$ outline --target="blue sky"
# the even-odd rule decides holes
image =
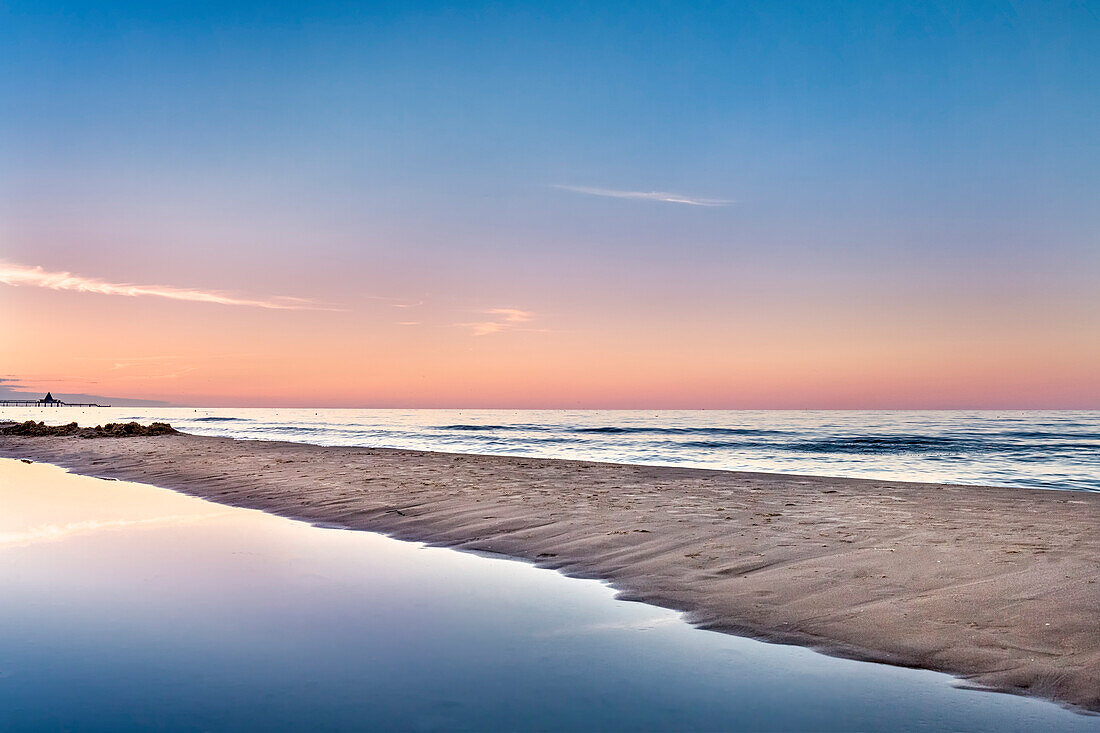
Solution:
[[[648,299],[659,296],[680,319],[694,308],[716,320],[740,317],[723,292],[808,290],[849,310],[899,308],[899,324],[920,316],[922,294],[951,302],[962,319],[1010,300],[998,333],[1033,304],[1080,332],[1096,322],[1081,315],[1098,280],[1100,23],[1096,3],[307,3],[15,3],[0,5],[0,260],[114,280],[278,293],[343,302],[362,290],[394,297],[446,299],[552,310],[571,322],[592,311],[649,314]],[[677,201],[598,192],[668,193]],[[719,206],[691,206],[682,200],[721,201]]]

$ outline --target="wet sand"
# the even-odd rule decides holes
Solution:
[[[383,532],[399,538],[508,555],[578,576],[606,579],[625,597],[684,611],[691,622],[706,628],[813,647],[826,653],[948,672],[993,689],[1040,696],[1099,712],[1100,704],[1100,494],[664,468],[582,462],[233,440],[180,434],[152,437],[106,438],[0,436],[0,455],[54,463],[84,474],[149,483],[231,505],[253,508],[325,525]]]

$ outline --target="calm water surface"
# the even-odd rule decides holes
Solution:
[[[670,611],[619,601],[600,583],[571,579],[529,565],[406,543],[367,533],[322,529],[248,510],[230,508],[147,486],[75,476],[50,466],[0,461],[0,730],[134,730],[866,730],[1099,731],[1100,721],[1034,699],[957,689],[946,675],[829,658],[812,652],[692,629]]]
[[[1100,491],[1100,411],[678,411],[338,410],[139,408],[86,409],[0,408],[0,419],[71,421],[93,424],[121,420],[165,420],[188,432],[244,438],[284,440],[329,445],[349,445],[592,460],[786,473],[1077,490]]]

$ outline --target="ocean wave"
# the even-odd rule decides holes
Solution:
[[[253,426],[243,426],[228,434],[232,436],[252,436],[258,434],[286,435],[335,434],[350,432],[335,428],[285,425],[255,425]]]
[[[912,480],[1100,491],[1100,414],[1071,422],[1055,414],[1036,413],[1010,420],[971,414],[810,413],[751,416],[747,419],[710,413],[681,417],[676,414],[568,414],[564,413],[422,414],[426,419],[370,412],[350,417],[345,411],[321,412],[307,419],[273,410],[244,417],[209,415],[182,420],[195,432],[261,440],[283,440],[324,445],[349,445],[654,464]]]
[[[506,425],[498,424],[491,425],[475,424],[454,424],[437,426],[433,429],[440,430],[480,432],[536,432],[557,431],[562,433],[624,435],[636,434],[673,435],[728,435],[751,436],[784,435],[785,431],[752,428],[698,427],[628,426],[608,426],[588,427],[517,424]]]
[[[515,430],[525,430],[532,429],[526,426],[489,425],[467,424],[454,424],[452,425],[435,426],[437,430],[472,431],[492,431]]]
[[[633,426],[627,427],[605,426],[603,427],[590,427],[572,428],[569,432],[597,434],[645,434],[668,435],[710,435],[755,436],[780,435],[789,434],[784,431],[776,430],[752,428],[702,427],[664,427],[660,426],[646,427],[639,427]]]
[[[992,453],[1030,454],[1059,453],[1096,450],[1097,446],[1093,444],[1076,442],[1025,443],[991,439],[977,436],[966,437],[902,435],[898,436],[852,436],[800,441],[774,445],[779,449],[822,454],[939,453],[947,454]]]
[[[676,447],[714,449],[742,449],[757,448],[782,444],[776,444],[740,441],[702,440],[698,441],[690,441],[675,443]]]
[[[1090,432],[1022,430],[1020,431],[1006,431],[995,433],[998,437],[1002,436],[1004,437],[1031,440],[1085,440],[1100,441],[1100,433]],[[1095,448],[1100,448],[1100,445],[1094,445]]]

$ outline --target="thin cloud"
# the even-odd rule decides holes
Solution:
[[[113,377],[114,380],[138,381],[172,379],[175,379],[187,374],[197,371],[199,367],[190,366],[186,366],[167,373],[122,374]]]
[[[723,207],[736,203],[731,200],[698,197],[666,192],[648,192],[607,189],[581,186],[559,185],[553,185],[552,188],[588,195],[624,199],[642,200],[689,205],[703,207]]]
[[[191,356],[183,355],[142,355],[140,356],[107,356],[103,357],[91,356],[75,356],[74,360],[97,362],[124,362],[128,365],[132,363],[145,362],[176,362],[191,359]],[[204,354],[203,359],[223,359],[227,358],[240,359],[249,357],[254,355],[243,352],[224,352],[226,353]]]
[[[281,310],[339,310],[308,299],[286,296],[263,298],[248,298],[232,296],[221,292],[156,285],[138,285],[126,283],[115,283],[65,272],[51,272],[37,266],[31,267],[0,261],[0,283],[15,286],[39,287],[54,290],[132,297],[156,297],[174,300]]]
[[[529,322],[535,317],[533,312],[512,308],[494,308],[482,311],[485,315],[496,316],[494,320],[460,323],[455,325],[470,330],[474,336],[483,336],[498,333],[503,331],[516,329],[519,324]]]
[[[466,323],[456,324],[462,327],[470,329],[474,336],[483,336],[497,333],[506,329],[508,324],[497,322],[470,322]]]
[[[517,323],[530,321],[534,316],[533,312],[510,308],[496,308],[483,311],[487,314],[501,316],[506,322],[513,323]]]
[[[404,298],[393,297],[389,296],[369,295],[362,296],[369,300],[384,302],[392,307],[402,309],[415,308],[425,304],[425,300],[411,300]]]

